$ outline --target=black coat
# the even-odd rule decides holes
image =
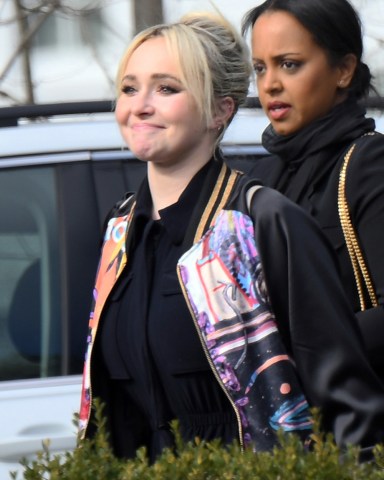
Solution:
[[[374,130],[374,121],[365,117],[365,110],[353,101],[347,101],[337,107],[325,117],[307,127],[295,135],[284,137],[277,135],[269,125],[263,135],[263,146],[273,154],[260,160],[251,173],[265,184],[276,189],[301,206],[316,219],[336,251],[343,283],[350,302],[358,316],[360,328],[372,363],[380,377],[384,379],[384,185],[384,136],[378,133],[365,135]],[[379,307],[360,312],[359,298],[351,264],[340,223],[337,202],[339,174],[344,157],[350,146],[355,142],[357,144],[349,165],[347,174],[346,191],[352,222],[356,230],[367,266],[374,285]]]

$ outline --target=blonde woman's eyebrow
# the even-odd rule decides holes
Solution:
[[[182,84],[181,80],[177,77],[169,74],[163,73],[156,73],[152,75],[151,74],[151,78],[157,80],[172,80],[180,84]],[[122,78],[122,82],[127,81],[133,81],[137,80],[137,76],[132,74],[127,74]]]
[[[163,80],[163,79],[165,80],[169,79],[177,82],[181,84],[181,80],[179,78],[169,74],[165,74],[160,73],[152,75],[153,78]]]

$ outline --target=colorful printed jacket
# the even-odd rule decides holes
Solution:
[[[357,353],[356,361],[365,362],[360,358],[359,343],[352,334],[346,348],[341,348],[341,361],[330,363],[326,361],[325,346],[319,347],[308,335],[308,325],[314,326],[313,333],[316,337],[316,330],[332,338],[327,346],[332,351],[338,343],[339,334],[350,320],[349,328],[353,333],[354,325],[346,305],[344,317],[326,307],[315,291],[297,305],[305,291],[299,285],[308,282],[307,276],[299,277],[302,267],[298,269],[293,265],[294,255],[301,252],[303,262],[312,261],[319,263],[313,256],[312,247],[322,254],[320,274],[326,272],[328,287],[321,286],[320,290],[330,290],[329,295],[340,293],[340,312],[344,308],[341,287],[332,266],[333,259],[310,220],[280,195],[264,188],[255,193],[250,210],[247,204],[246,193],[253,184],[221,163],[212,167],[215,187],[209,194],[191,247],[179,260],[177,268],[180,283],[208,361],[217,380],[225,391],[238,419],[239,442],[244,446],[251,445],[254,450],[268,450],[276,444],[276,430],[295,431],[306,439],[311,431],[309,405],[303,392],[302,384],[311,403],[324,407],[325,422],[332,429],[335,418],[333,401],[340,403],[340,398],[325,390],[322,382],[336,381],[343,368],[344,355],[350,355],[349,348],[354,348]],[[130,196],[121,204],[109,221],[105,236],[94,292],[94,303],[90,321],[87,352],[84,370],[80,423],[80,430],[84,436],[91,414],[92,400],[98,394],[91,389],[91,367],[92,349],[98,326],[108,296],[127,262],[126,245],[135,210],[135,198]],[[300,246],[291,241],[298,236],[293,227],[300,222],[306,242]],[[336,433],[342,444],[351,425],[343,425]],[[345,391],[348,410],[356,407],[352,397]],[[326,329],[333,320],[335,324],[332,332]],[[264,198],[262,209],[258,205],[258,198]],[[301,338],[300,323],[307,334]],[[317,265],[309,267],[311,277]]]

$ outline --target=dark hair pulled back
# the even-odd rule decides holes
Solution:
[[[325,50],[332,66],[339,65],[347,54],[354,54],[357,59],[357,66],[349,90],[349,95],[353,95],[358,99],[368,95],[369,91],[374,89],[372,82],[373,77],[368,66],[362,60],[363,49],[362,28],[359,16],[348,0],[268,0],[249,11],[244,17],[242,27],[243,35],[252,28],[259,17],[265,12],[278,11],[283,11],[292,15],[311,33],[316,43]]]

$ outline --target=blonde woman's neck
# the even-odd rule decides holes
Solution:
[[[148,163],[148,180],[153,204],[152,219],[160,219],[158,211],[171,205],[177,202],[183,192],[197,172],[209,161],[209,158],[184,165],[177,164],[169,166],[160,165],[152,163]]]

